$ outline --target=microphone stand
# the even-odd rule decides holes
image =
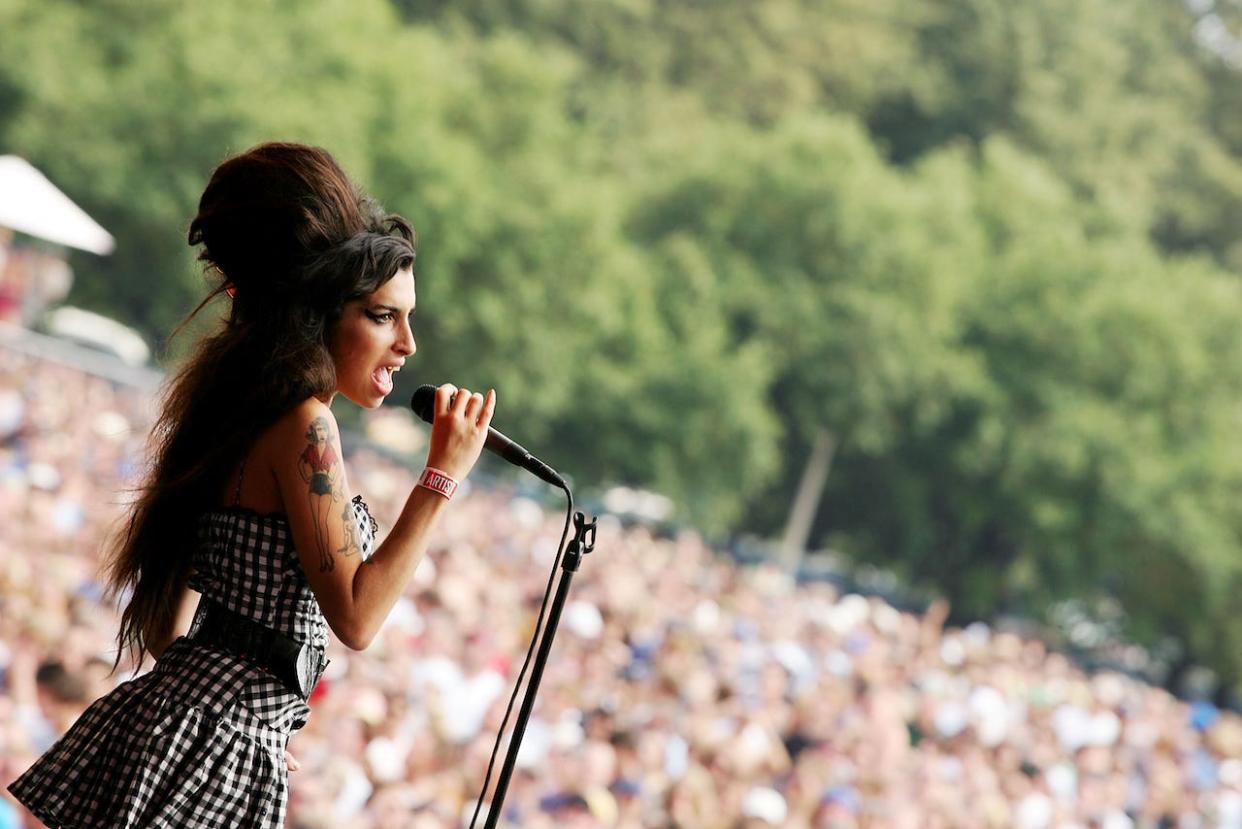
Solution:
[[[541,678],[559,622],[562,609],[573,577],[583,557],[594,549],[597,523],[597,518],[592,518],[588,525],[583,513],[579,511],[574,514],[575,533],[566,550],[561,563],[561,574],[545,626],[542,632],[531,674],[501,771],[498,777],[493,801],[488,808],[485,829],[495,829],[501,813],[508,785]]]

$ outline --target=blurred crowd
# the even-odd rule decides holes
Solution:
[[[1203,702],[1189,703],[1118,673],[1086,673],[1039,642],[979,624],[949,629],[943,604],[918,615],[822,584],[796,585],[774,568],[736,566],[689,531],[670,539],[603,515],[596,546],[575,579],[505,803],[501,825],[528,827],[685,827],[709,829],[788,827],[1242,828],[1242,719]],[[333,641],[329,670],[311,698],[312,719],[289,743],[300,769],[292,773],[288,827],[299,829],[450,829],[468,824],[547,583],[565,517],[521,495],[467,484],[450,509],[412,583],[367,652],[352,652]],[[139,480],[152,399],[73,369],[0,349],[0,788],[8,784],[61,735],[88,704],[125,677],[109,675],[118,613],[103,602],[98,566],[100,541],[126,507],[125,488]],[[347,458],[351,484],[367,500],[383,531],[396,518],[418,472],[362,448]],[[0,829],[40,825],[6,795],[0,802]]]

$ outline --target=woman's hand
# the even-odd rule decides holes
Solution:
[[[496,394],[494,389],[489,391],[486,397],[463,388],[459,389],[451,384],[443,384],[437,388],[435,395],[435,415],[433,423],[427,465],[440,470],[458,481],[464,479],[477,461],[485,442],[495,406]]]
[[[300,764],[291,753],[286,750],[284,754],[287,767],[290,772],[295,772],[300,768]]]

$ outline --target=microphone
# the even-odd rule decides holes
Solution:
[[[523,447],[489,425],[485,448],[511,463],[528,471],[547,482],[567,490],[567,485],[559,473],[551,467],[534,456]],[[429,424],[434,423],[434,398],[437,387],[429,384],[423,384],[413,394],[409,405],[414,413]]]

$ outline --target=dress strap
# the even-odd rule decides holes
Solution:
[[[237,483],[233,503],[234,506],[240,506],[240,496],[246,458],[243,457],[239,471]]]

